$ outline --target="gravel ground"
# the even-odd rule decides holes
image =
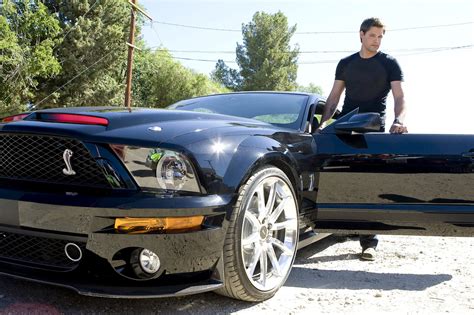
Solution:
[[[353,313],[376,314],[386,313],[403,314],[437,314],[441,313],[464,314],[474,314],[474,238],[380,236],[378,260],[370,263],[358,259],[359,246],[357,241],[344,241],[332,236],[300,250],[291,274],[286,283],[272,299],[259,303],[248,303],[230,299],[211,293],[176,298],[137,300],[95,298],[80,296],[69,290],[12,279],[0,276],[0,314],[73,314],[77,313],[90,314],[143,314],[157,313],[212,314],[284,314]]]

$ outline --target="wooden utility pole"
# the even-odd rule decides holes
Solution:
[[[135,21],[136,23],[135,15],[136,11],[138,11],[145,16],[153,23],[152,17],[147,14],[147,13],[137,6],[137,0],[128,0],[131,7],[130,32],[128,46],[127,74],[126,82],[125,101],[124,105],[131,111],[131,95],[132,79],[133,57],[133,53],[135,48],[140,49],[134,45],[135,31]]]
[[[131,0],[132,6],[131,11],[130,28],[130,32],[128,46],[127,72],[126,82],[125,101],[125,105],[130,111],[131,95],[132,76],[133,58],[134,47],[135,29],[135,12],[136,0]]]

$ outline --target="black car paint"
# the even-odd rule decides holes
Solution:
[[[77,187],[67,187],[51,185],[44,187],[29,183],[3,184],[0,193],[2,204],[8,204],[7,215],[2,215],[1,230],[24,234],[33,234],[38,237],[61,238],[81,238],[87,242],[87,249],[95,259],[100,258],[112,265],[117,265],[116,255],[122,248],[145,247],[159,253],[167,277],[174,277],[172,283],[178,283],[182,277],[192,279],[182,285],[165,285],[162,281],[139,282],[143,288],[150,288],[145,292],[129,289],[138,285],[129,281],[126,274],[121,273],[126,289],[116,290],[117,282],[112,286],[92,286],[84,288],[83,270],[78,269],[61,277],[49,278],[35,269],[17,268],[14,261],[0,265],[0,273],[45,282],[67,286],[83,294],[98,296],[129,296],[142,297],[180,295],[215,289],[221,285],[218,279],[221,272],[215,270],[214,276],[203,279],[200,273],[215,269],[221,255],[226,225],[226,220],[230,215],[238,187],[251,173],[254,167],[278,160],[279,164],[287,163],[296,168],[280,142],[272,139],[275,127],[267,124],[240,118],[200,114],[196,120],[189,118],[190,112],[180,112],[157,111],[154,118],[152,112],[145,110],[143,119],[141,110],[122,113],[143,124],[131,128],[114,110],[109,117],[105,111],[94,111],[93,115],[109,118],[110,127],[64,124],[26,120],[1,126],[3,133],[47,134],[78,139],[86,145],[96,158],[106,158],[116,169],[127,184],[117,191],[104,194]],[[107,145],[111,143],[178,150],[188,156],[198,165],[199,175],[207,193],[205,196],[181,196],[168,193],[156,194],[141,192],[121,164],[120,160]],[[113,229],[114,217],[190,216],[196,214],[206,214],[205,230],[183,234],[118,235]],[[176,131],[169,133],[142,132],[156,125],[168,130],[167,121],[184,121],[180,128],[179,137],[175,137]],[[232,150],[224,153],[217,160],[208,149],[217,137],[226,142]],[[238,147],[241,154],[234,158],[233,149]],[[189,271],[193,271],[194,275],[188,276]],[[45,230],[55,232],[43,234]],[[253,139],[248,134],[258,136]],[[88,277],[91,282],[96,277]],[[312,137],[303,136],[308,140]]]
[[[318,220],[316,225],[318,230],[331,229],[335,227],[339,230],[377,230],[377,233],[427,235],[472,235],[474,195],[474,165],[472,157],[468,156],[474,146],[473,135],[425,135],[421,134],[389,135],[374,133],[369,133],[362,135],[321,135],[317,137],[321,147],[318,153],[319,169]]]
[[[101,260],[112,275],[120,268],[120,250],[142,246],[163,254],[164,274],[162,278],[146,281],[133,279],[125,272],[117,271],[123,278],[88,285],[80,267],[64,276],[51,278],[33,268],[19,268],[14,261],[0,263],[0,273],[70,287],[85,295],[144,297],[177,295],[201,292],[219,287],[223,276],[220,258],[226,229],[238,189],[259,167],[270,164],[281,168],[288,176],[296,189],[300,205],[300,219],[302,231],[312,227],[320,232],[452,235],[474,235],[474,198],[469,188],[474,187],[473,157],[474,136],[393,135],[373,133],[361,134],[308,134],[305,122],[295,131],[248,119],[230,116],[198,113],[176,110],[145,110],[89,109],[79,108],[70,111],[107,118],[110,126],[91,126],[35,121],[35,113],[25,120],[0,126],[0,133],[46,134],[79,139],[98,157],[106,157],[123,181],[122,187],[105,192],[75,187],[43,186],[23,182],[11,183],[1,182],[0,197],[2,208],[0,231],[31,234],[43,237],[85,240],[91,261]],[[195,165],[205,195],[185,195],[166,192],[161,193],[141,191],[109,144],[171,149],[186,155]],[[114,217],[186,216],[204,213],[206,220],[203,230],[188,233],[132,235],[116,234],[113,228]],[[310,94],[303,114],[307,117],[315,110],[311,105],[319,101],[318,97]],[[432,181],[442,177],[451,183],[450,190],[443,190]],[[421,186],[432,185],[430,194],[415,190]],[[212,147],[217,142],[224,144],[222,152],[213,152]],[[410,177],[422,178],[418,185],[409,181]],[[160,126],[162,131],[152,132],[149,127]],[[378,190],[368,187],[371,182]]]

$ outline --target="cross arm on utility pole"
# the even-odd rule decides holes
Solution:
[[[147,13],[137,5],[133,2],[131,1],[133,0],[129,0],[129,3],[133,8],[134,9],[138,11],[145,16],[151,21],[153,21],[153,18]]]

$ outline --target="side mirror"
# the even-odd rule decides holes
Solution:
[[[381,127],[381,119],[379,113],[363,113],[359,114],[356,114],[350,117],[347,121],[341,122],[335,122],[334,126],[336,133],[350,133],[355,132],[359,133],[374,132],[379,131]]]
[[[379,113],[366,113],[358,114],[358,107],[352,111],[339,118],[333,123],[329,125],[320,132],[322,134],[349,134],[353,132],[362,133],[375,131],[376,132],[380,130],[382,122]]]

